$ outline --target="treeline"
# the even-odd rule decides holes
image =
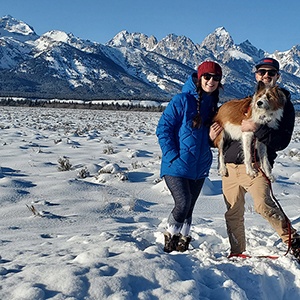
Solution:
[[[124,104],[119,104],[118,102],[106,103],[105,102],[93,103],[90,101],[84,101],[80,102],[74,101],[67,102],[54,100],[27,99],[21,100],[16,100],[12,98],[2,98],[0,101],[0,106],[28,107],[35,107],[58,108],[81,109],[106,110],[114,110],[135,111],[139,111],[162,112],[166,106],[146,106],[138,104],[128,104],[122,103]],[[296,116],[300,118],[300,111],[296,109]],[[299,104],[297,101],[297,107]]]
[[[93,103],[90,101],[84,101],[80,102],[74,101],[68,101],[68,102],[53,100],[40,100],[32,99],[16,100],[12,98],[6,98],[4,99],[0,99],[0,106],[28,107],[35,107],[58,108],[81,109],[106,110],[115,110],[138,111],[142,111],[161,112],[164,110],[164,106],[145,106],[138,104],[131,104],[133,103],[128,104],[124,103],[125,104],[119,104],[118,102],[106,103],[105,102]]]

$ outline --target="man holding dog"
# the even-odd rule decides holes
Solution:
[[[245,200],[245,195],[248,191],[253,198],[255,210],[267,220],[285,243],[291,246],[291,252],[297,259],[300,263],[300,237],[282,210],[279,208],[271,197],[270,184],[262,172],[258,169],[258,175],[253,178],[246,174],[240,141],[230,140],[224,145],[224,153],[226,166],[228,171],[227,175],[222,177],[222,181],[224,198],[227,208],[225,215],[227,229],[231,250],[229,257],[240,257],[244,258],[249,257],[243,253],[246,249],[245,229],[244,222]],[[242,121],[242,132],[253,132],[256,139],[267,146],[268,159],[272,167],[277,156],[276,152],[282,150],[288,146],[294,129],[295,111],[292,103],[290,99],[290,93],[286,90],[281,88],[288,99],[284,107],[283,116],[280,122],[278,129],[272,129],[265,125],[258,125],[249,120]],[[275,86],[280,76],[279,71],[279,62],[272,58],[264,58],[254,67],[256,68],[255,77],[257,82],[262,81],[267,86],[271,87]],[[253,163],[256,161],[254,157]]]

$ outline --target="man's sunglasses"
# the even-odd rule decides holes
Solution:
[[[213,75],[208,73],[204,73],[206,74],[203,74],[204,79],[206,80],[210,80],[211,78],[215,81],[219,81],[221,80],[221,76],[219,75]]]
[[[260,69],[255,72],[261,76],[264,76],[267,72],[268,76],[273,77],[279,73],[275,70],[268,70],[264,69]]]

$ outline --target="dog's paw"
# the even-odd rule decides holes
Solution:
[[[226,167],[224,168],[220,168],[219,170],[219,174],[222,176],[227,176],[228,174],[227,168]]]
[[[246,170],[246,172],[251,178],[255,178],[257,175],[257,171],[253,169],[250,169],[250,168]]]
[[[274,176],[270,174],[268,177],[270,181],[271,182],[275,182],[276,179],[275,176]]]
[[[276,179],[274,175],[272,175],[272,173],[270,169],[270,168],[268,169],[263,169],[261,170],[265,177],[266,176],[269,180],[271,182],[275,182]]]

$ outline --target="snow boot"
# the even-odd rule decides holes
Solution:
[[[292,240],[291,247],[291,252],[293,256],[297,259],[298,263],[300,263],[300,238],[295,238]]]
[[[180,252],[186,252],[184,251],[188,250],[190,242],[191,242],[191,236],[186,236],[180,235],[179,241],[177,247],[177,249],[176,250]]]
[[[177,248],[180,236],[179,234],[176,234],[172,236],[171,235],[169,232],[164,232],[164,237],[165,241],[164,248],[164,252],[171,253],[169,252],[176,251],[177,249]]]

